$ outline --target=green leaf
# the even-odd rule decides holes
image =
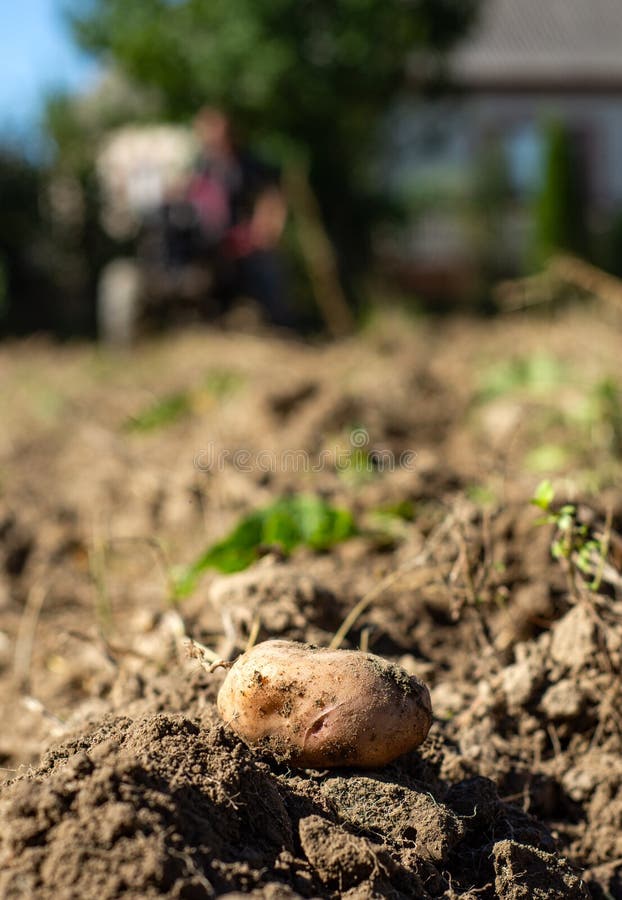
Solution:
[[[186,392],[177,392],[155,401],[135,416],[130,417],[123,425],[123,430],[131,432],[144,432],[154,430],[176,421],[190,412],[192,407],[190,395]]]
[[[404,499],[392,504],[388,504],[379,508],[377,511],[378,513],[397,518],[403,521],[410,522],[414,520],[415,516],[415,505],[413,501],[409,499]]]
[[[558,514],[548,514],[545,516],[541,516],[536,519],[535,524],[537,526],[553,524],[557,524],[558,520]]]
[[[550,480],[543,480],[537,487],[530,502],[534,505],[545,511],[548,510],[554,498],[555,492],[552,484]]]
[[[560,541],[554,541],[551,546],[551,552],[552,556],[556,559],[565,558],[567,554],[564,544]]]
[[[571,532],[573,527],[574,521],[574,510],[570,512],[562,510],[557,520],[557,524],[560,531],[565,532]]]
[[[209,548],[190,566],[177,569],[173,574],[176,598],[182,598],[192,593],[201,575],[210,568],[226,573],[233,573],[245,569],[257,559],[262,548],[273,546],[288,555],[298,546],[303,545],[318,551],[326,550],[356,534],[357,530],[352,514],[348,510],[334,507],[322,499],[312,495],[292,495],[278,500],[269,506],[254,512],[242,519],[229,535]]]
[[[525,456],[525,464],[527,468],[534,472],[550,473],[562,471],[568,463],[570,456],[568,449],[560,444],[550,443],[546,443],[534,448]]]
[[[129,432],[148,432],[171,424],[201,408],[202,402],[207,398],[223,399],[235,391],[243,382],[243,377],[233,370],[215,369],[208,373],[199,387],[175,392],[154,400],[141,411],[127,419],[123,424],[122,429]]]
[[[546,354],[535,354],[531,356],[505,359],[500,363],[496,363],[485,372],[476,398],[478,402],[488,402],[502,396],[523,391],[533,395],[549,393],[564,383],[567,377],[564,365],[559,360]]]
[[[481,506],[491,506],[498,503],[498,498],[496,493],[493,488],[485,484],[473,484],[466,487],[465,491],[469,499]]]

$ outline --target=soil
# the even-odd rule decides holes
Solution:
[[[297,342],[279,335],[194,331],[151,341],[124,358],[37,339],[5,345],[0,358],[0,700],[0,896],[14,898],[152,897],[365,898],[622,898],[622,498],[620,486],[622,415],[619,332],[590,309],[488,321],[414,321],[386,312],[355,338],[330,346]],[[435,720],[425,744],[381,770],[299,770],[244,744],[217,715],[215,698],[225,673],[207,670],[186,649],[190,637],[223,659],[234,659],[253,640],[281,638],[327,646],[350,611],[365,596],[369,600],[344,637],[343,647],[362,646],[423,679],[430,687]],[[188,599],[171,602],[173,567],[191,563],[249,512],[293,490],[316,493],[355,514],[360,534],[320,554],[302,546],[288,558],[270,546],[248,570],[234,575],[208,572]],[[551,555],[556,526],[542,523],[530,499],[544,475],[555,487],[554,509],[571,502],[580,536],[601,541],[597,573]],[[179,417],[145,430],[126,427],[152,403],[180,392],[187,398]],[[364,449],[365,472],[337,464],[334,453]],[[286,450],[325,464],[294,469],[273,458]],[[524,377],[524,360],[537,360],[534,376]]]

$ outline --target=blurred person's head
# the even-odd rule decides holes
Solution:
[[[232,152],[234,144],[230,119],[224,111],[216,107],[206,105],[200,109],[195,118],[194,123],[195,132],[203,150],[210,156],[227,156]]]

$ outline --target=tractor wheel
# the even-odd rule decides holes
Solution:
[[[141,310],[142,288],[142,278],[139,265],[132,259],[118,259],[111,262],[103,269],[99,281],[97,296],[97,323],[99,340],[106,345],[121,347],[130,345],[136,340]]]

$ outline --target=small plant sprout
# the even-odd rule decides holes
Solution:
[[[552,483],[548,480],[540,482],[530,502],[543,511],[544,515],[536,521],[537,525],[555,525],[550,547],[551,555],[562,563],[568,576],[572,595],[577,595],[577,576],[581,577],[581,582],[591,591],[598,591],[601,584],[608,551],[608,530],[607,526],[602,535],[594,532],[587,525],[579,520],[577,507],[573,504],[564,504],[558,509],[552,509],[555,493]]]
[[[325,551],[357,534],[358,530],[353,517],[349,510],[333,506],[317,495],[294,494],[280,498],[268,506],[253,511],[241,519],[232,531],[220,541],[210,546],[201,556],[188,566],[176,568],[173,573],[174,582],[173,597],[178,600],[192,594],[203,574],[209,569],[215,569],[228,574],[241,571],[251,565],[268,548],[277,549],[286,557],[298,546],[305,546],[318,552]]]

